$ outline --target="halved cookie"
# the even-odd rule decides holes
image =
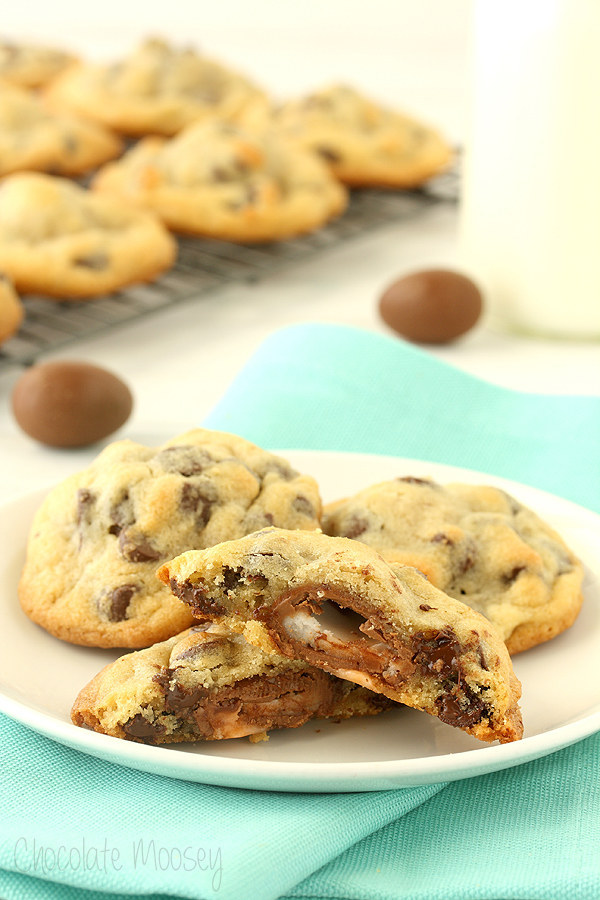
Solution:
[[[28,91],[6,84],[0,84],[0,176],[19,171],[33,170],[72,176],[78,176],[118,156],[122,149],[122,141],[103,126],[73,114],[60,114],[52,112],[40,97]]]
[[[299,727],[311,718],[346,718],[358,715],[374,715],[392,705],[386,698],[300,662],[260,650],[221,626],[208,624],[194,626],[181,634],[147,649],[128,654],[105,667],[78,695],[72,710],[73,724],[128,740],[156,744],[186,741],[218,740],[250,736],[251,740],[262,740],[270,729]]]
[[[19,583],[19,597],[25,614],[52,634],[73,643],[92,646],[142,648],[179,633],[193,623],[192,614],[155,577],[157,565],[188,549],[207,547],[224,540],[240,537],[267,524],[310,529],[318,528],[321,503],[316,481],[298,473],[284,460],[239,437],[197,428],[153,449],[127,440],[110,443],[87,469],[72,476],[51,491],[36,514],[29,537],[26,563]]]
[[[582,565],[558,534],[531,510],[503,491],[491,486],[460,484],[441,485],[433,481],[409,476],[371,486],[351,497],[328,505],[324,511],[323,530],[330,535],[348,537],[372,546],[389,561],[415,566],[425,573],[434,585],[485,615],[494,625],[513,654],[550,639],[572,625],[582,607]]]
[[[187,552],[160,567],[158,575],[196,616],[223,623],[263,649],[299,659],[393,699],[429,713],[485,741],[514,741],[523,735],[518,701],[521,691],[505,646],[487,619],[432,586],[423,575],[413,568],[388,565],[373,549],[345,538],[333,538],[321,533],[295,532],[272,528],[203,551]]]
[[[200,119],[213,118],[236,120],[243,114],[248,104],[264,104],[264,93],[242,75],[200,54],[192,47],[175,47],[160,39],[149,39],[142,43],[129,57],[109,65],[85,63],[74,66],[54,81],[48,93],[52,102],[87,116],[124,134],[138,136],[150,134],[173,135],[187,125]]]
[[[143,140],[120,160],[104,167],[94,178],[93,188],[103,193],[113,193],[154,211],[170,229],[180,232],[248,243],[281,240],[316,229],[344,210],[347,203],[347,192],[331,174],[327,166],[313,154],[285,142],[274,135],[253,133],[226,122],[215,121],[190,126],[170,141],[156,137]]]
[[[304,147],[320,154],[329,164],[336,177],[348,185],[362,187],[412,188],[420,185],[444,169],[452,159],[451,147],[437,131],[408,116],[379,104],[348,85],[335,85],[299,99],[286,102],[273,113],[273,124],[278,130]]]
[[[85,299],[111,292],[132,283],[154,280],[175,262],[176,242],[153,213],[132,208],[124,201],[94,194],[65,179],[37,173],[20,173],[8,176],[0,182],[0,268],[10,276],[18,290],[65,299]]]

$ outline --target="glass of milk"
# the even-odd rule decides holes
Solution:
[[[485,292],[490,325],[505,330],[551,337],[600,339],[600,0],[474,0],[470,123],[467,131],[461,221],[461,254],[464,267],[477,278]]]

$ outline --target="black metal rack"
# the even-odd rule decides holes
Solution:
[[[166,307],[197,298],[229,283],[257,281],[298,262],[308,259],[376,228],[415,217],[436,203],[457,201],[458,193],[458,176],[454,170],[433,180],[424,189],[413,191],[353,190],[348,209],[343,216],[317,232],[288,241],[258,246],[239,245],[220,241],[189,238],[180,238],[178,259],[175,266],[154,283],[129,287],[111,295],[81,302],[56,301],[32,296],[24,298],[25,318],[19,333],[0,346],[0,370],[7,365],[30,365],[43,353],[98,334]]]

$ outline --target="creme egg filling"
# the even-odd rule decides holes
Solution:
[[[290,640],[310,648],[332,672],[363,686],[375,690],[379,690],[382,681],[393,684],[403,680],[414,667],[407,662],[406,658],[384,641],[370,620],[348,607],[341,607],[325,596],[313,596],[294,605],[289,604],[281,621],[281,626]]]

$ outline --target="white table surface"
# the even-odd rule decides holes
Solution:
[[[234,63],[280,95],[301,91],[335,78],[347,80],[440,126],[453,141],[460,140],[464,124],[469,0],[376,0],[365,7],[332,0],[324,4],[311,0],[300,5],[261,0],[246,5],[240,0],[221,0],[217,10],[182,0],[166,15],[163,5],[106,0],[99,8],[58,0],[50,6],[37,0],[3,10],[3,34],[67,44],[87,56],[109,57],[125,51],[140,37],[151,32],[188,40],[198,32],[200,45],[208,52]],[[129,383],[135,398],[134,413],[117,435],[153,445],[200,423],[265,336],[288,324],[312,321],[342,323],[381,333],[391,333],[377,316],[378,295],[392,280],[415,269],[432,266],[457,266],[457,210],[452,204],[440,204],[408,222],[387,226],[256,284],[233,286],[116,329],[100,337],[69,345],[51,357],[82,359],[111,369]],[[492,332],[483,320],[470,334],[449,345],[425,348],[445,362],[499,385],[533,392],[600,395],[600,343],[564,342],[521,338]],[[87,464],[99,452],[99,446],[75,451],[54,450],[38,445],[19,430],[10,412],[10,392],[22,369],[0,369],[0,497],[6,500],[38,487],[50,485]]]

